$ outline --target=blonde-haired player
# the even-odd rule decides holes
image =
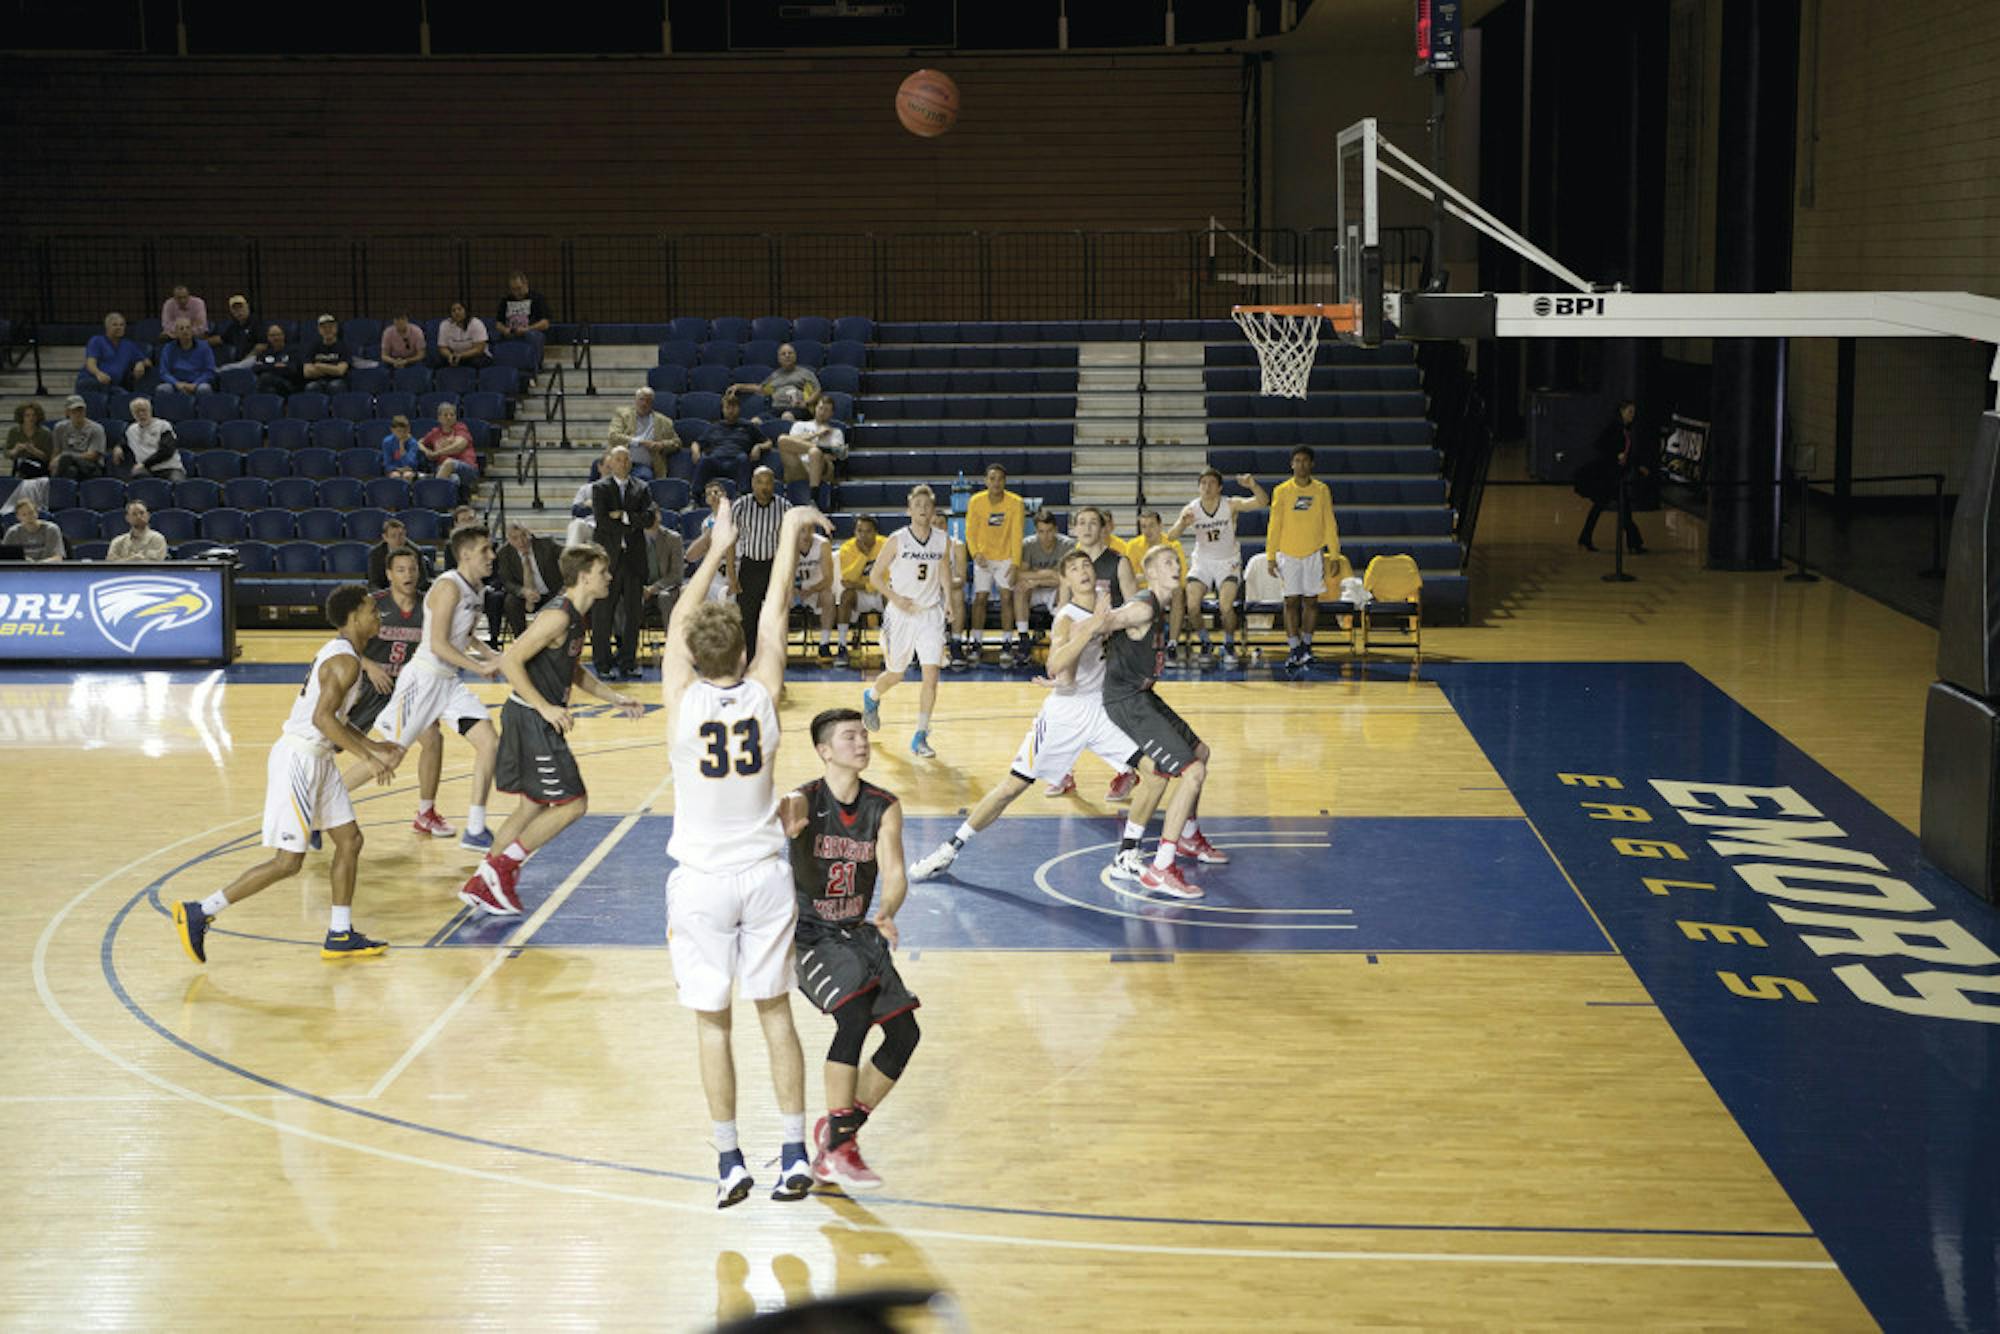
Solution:
[[[976,662],[983,654],[988,597],[998,594],[1003,622],[1001,652],[1003,660],[1012,656],[1015,634],[1027,635],[1026,620],[1020,620],[1010,631],[1004,621],[1011,608],[1016,566],[1025,535],[1025,502],[1021,496],[1006,489],[1007,473],[997,462],[985,470],[986,489],[970,497],[965,520],[965,543],[971,563],[972,599],[969,656]]]
[[[731,1021],[732,990],[754,1002],[768,1050],[776,1098],[784,1124],[777,1200],[802,1199],[814,1181],[805,1145],[804,1064],[788,998],[793,979],[794,885],[773,775],[781,736],[775,702],[783,686],[788,598],[773,595],[762,602],[756,659],[747,662],[740,608],[705,600],[725,551],[733,549],[737,535],[729,501],[717,504],[712,543],[684,588],[670,623],[661,676],[675,794],[673,832],[667,851],[676,863],[667,880],[668,938],[679,1001],[697,1014],[701,1074],[719,1157],[718,1208],[746,1199],[753,1184],[737,1140]],[[795,578],[802,532],[830,524],[811,506],[799,506],[784,515],[771,574],[771,587],[785,589]]]
[[[1274,488],[1267,544],[1283,586],[1285,626],[1290,647],[1285,666],[1292,671],[1310,667],[1312,637],[1325,580],[1339,559],[1339,537],[1329,487],[1312,477],[1313,455],[1310,448],[1300,445],[1291,454],[1292,476]]]
[[[911,753],[923,759],[936,756],[927,739],[945,653],[946,607],[954,599],[950,540],[945,528],[935,523],[935,497],[929,486],[917,485],[908,494],[909,525],[884,538],[882,554],[875,559],[870,584],[885,600],[882,638],[885,669],[863,693],[862,713],[868,731],[880,730],[880,700],[901,681],[912,658],[920,664],[921,679],[917,725],[910,744]]]
[[[1222,667],[1232,669],[1240,664],[1234,645],[1237,626],[1236,600],[1242,582],[1243,568],[1236,528],[1238,514],[1267,507],[1270,499],[1251,473],[1240,474],[1237,481],[1253,493],[1248,497],[1222,497],[1223,474],[1211,466],[1200,474],[1198,497],[1188,503],[1166,535],[1173,540],[1191,528],[1195,537],[1195,551],[1187,569],[1186,604],[1206,654],[1212,650],[1212,640],[1201,616],[1201,604],[1212,589],[1218,600],[1218,615],[1223,635]]]

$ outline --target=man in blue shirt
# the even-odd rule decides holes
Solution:
[[[78,375],[76,385],[78,391],[101,391],[113,388],[138,389],[144,381],[153,364],[142,345],[126,337],[126,322],[121,313],[113,312],[105,317],[103,334],[93,336],[87,345],[83,370]]]
[[[171,388],[188,395],[214,391],[217,369],[212,349],[206,342],[195,338],[191,323],[182,318],[172,327],[170,340],[160,349],[160,369],[163,388]]]
[[[736,482],[739,492],[747,488],[747,478],[741,475],[747,470],[752,448],[767,442],[760,426],[740,420],[740,404],[733,393],[722,398],[722,419],[712,424],[690,451],[695,467],[694,486],[699,491],[711,476],[730,478]]]

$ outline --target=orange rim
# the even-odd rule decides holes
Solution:
[[[1353,332],[1360,328],[1360,303],[1340,303],[1277,305],[1237,305],[1232,307],[1232,313],[1266,314],[1290,317],[1307,317],[1318,316],[1330,322],[1337,332]]]

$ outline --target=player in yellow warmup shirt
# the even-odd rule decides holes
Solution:
[[[1310,666],[1312,638],[1319,600],[1329,568],[1339,555],[1339,537],[1329,487],[1312,477],[1313,457],[1311,449],[1300,445],[1291,454],[1292,476],[1273,490],[1266,546],[1282,585],[1285,625],[1289,646],[1286,667],[1295,671]]]
[[[968,503],[964,528],[966,551],[971,562],[972,597],[969,654],[975,662],[983,654],[988,599],[997,592],[1000,599],[1003,627],[1011,606],[1016,562],[1021,554],[1025,531],[1025,503],[1021,496],[1006,489],[1007,473],[996,463],[985,470],[986,490],[973,494]],[[1023,622],[1002,631],[1001,653],[1003,662],[1013,654],[1016,633],[1026,636],[1027,625]]]

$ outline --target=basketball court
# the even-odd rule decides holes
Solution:
[[[943,1288],[971,1328],[1713,1324],[1837,1328],[1946,1320],[1974,1283],[1944,1262],[1991,1242],[1979,1181],[1938,1164],[1977,1160],[1990,1025],[1867,1004],[1837,967],[1861,961],[1904,995],[1910,959],[1815,949],[1652,782],[1788,787],[1840,828],[1816,840],[1876,858],[1965,931],[1960,956],[2000,935],[1968,895],[1915,864],[1918,711],[1935,637],[1839,586],[1698,571],[1699,525],[1673,515],[1633,599],[1560,546],[1574,501],[1515,490],[1498,495],[1479,574],[1508,604],[1487,626],[1432,632],[1421,664],[1380,658],[1325,681],[1191,677],[1164,688],[1218,752],[1203,823],[1237,860],[1200,873],[1209,897],[1190,905],[1137,898],[1101,874],[1117,832],[1090,764],[1075,799],[1028,794],[939,881],[914,886],[903,915],[902,969],[924,1002],[925,1045],[868,1134],[883,1193],[715,1211],[691,1021],[674,1003],[661,892],[673,805],[654,708],[641,722],[593,713],[576,734],[594,809],[528,867],[521,921],[468,923],[452,893],[468,864],[453,843],[410,833],[408,784],[366,792],[359,921],[396,946],[381,960],[321,964],[327,863],[231,912],[200,970],[182,956],[165,911],[255,861],[264,747],[305,666],[306,637],[253,634],[243,663],[220,672],[11,674],[0,686],[0,727],[38,777],[10,813],[34,837],[8,899],[19,1064],[1,1101],[14,1191],[62,1200],[5,1260],[9,1315],[22,1324],[310,1322],[328,1285],[438,1323],[620,1323],[687,1328],[805,1296],[883,1285]],[[1002,772],[1039,692],[976,677],[944,683],[930,763],[906,756],[892,703],[871,777],[903,795],[916,857]],[[802,721],[858,694],[858,677],[794,683],[780,781],[811,774]],[[758,1041],[743,1031],[742,1120],[755,1171],[777,1143]],[[140,763],[175,778],[171,803],[134,803],[105,778]],[[449,748],[443,809],[461,808],[468,753]],[[800,1006],[809,1059],[831,1028]]]

